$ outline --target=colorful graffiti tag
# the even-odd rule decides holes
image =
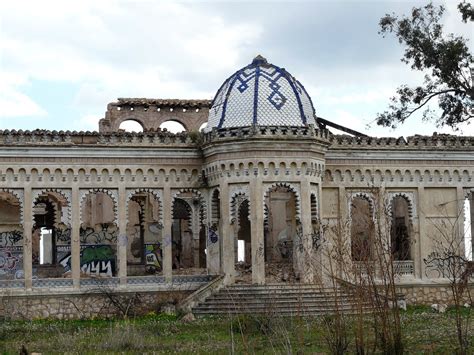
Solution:
[[[23,248],[21,247],[11,247],[9,248],[4,248],[0,249],[0,279],[9,279],[16,278],[17,273],[22,270],[23,266],[23,254],[22,256]]]
[[[101,276],[114,276],[116,269],[115,253],[113,249],[110,245],[94,245],[90,246],[82,246],[80,257],[80,264],[81,272],[88,275]],[[66,273],[71,270],[71,254],[70,251],[58,262],[64,267]]]
[[[97,276],[108,276],[112,277],[115,273],[116,264],[115,259],[115,255],[114,251],[110,245],[96,245],[94,246],[88,246],[83,249],[81,253],[81,271],[86,274],[91,275],[95,274]]]
[[[152,274],[159,272],[162,268],[162,253],[161,249],[160,244],[145,244],[145,263],[146,261],[145,269],[147,273]]]

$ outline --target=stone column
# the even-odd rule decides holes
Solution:
[[[169,185],[165,185],[163,192],[163,233],[162,237],[163,265],[163,275],[167,282],[172,282],[172,236],[171,232],[172,226],[172,200],[171,191]]]
[[[251,225],[251,238],[252,260],[252,283],[257,284],[265,284],[265,272],[264,249],[264,215],[262,183],[261,178],[256,177],[251,179],[250,186],[250,203]]]
[[[127,248],[128,244],[127,227],[127,195],[125,187],[126,186],[120,185],[118,191],[118,222],[119,234],[117,244],[118,270],[118,276],[120,279],[120,285],[124,287],[127,283]]]
[[[474,190],[471,190],[470,194],[469,195],[470,218],[470,224],[471,242],[471,260],[474,260]]]
[[[311,196],[310,183],[305,179],[300,182],[301,192],[301,222],[302,232],[301,237],[302,249],[302,253],[298,253],[298,257],[303,257],[298,264],[301,268],[299,271],[302,283],[312,283],[314,278],[313,262],[312,233],[313,235],[311,216]]]
[[[225,181],[221,186],[220,196],[221,198],[221,220],[223,233],[221,237],[222,241],[222,265],[224,276],[225,276],[224,281],[225,284],[229,284],[233,282],[235,275],[234,245],[234,239],[235,237],[233,232],[234,228],[230,223],[230,211],[229,200],[230,202],[229,189],[228,185]]]
[[[425,279],[425,266],[423,262],[423,256],[422,252],[425,244],[423,239],[427,237],[426,230],[426,217],[424,213],[426,210],[425,205],[424,192],[424,187],[418,187],[418,204],[419,202],[418,214],[419,228],[418,239],[414,241],[413,245],[417,246],[415,253],[414,261],[415,277],[421,279]]]
[[[464,197],[465,197],[463,188],[459,185],[456,192],[457,194],[457,213],[458,235],[461,240],[457,241],[460,247],[459,255],[466,256],[466,246],[465,239],[467,231],[467,225],[465,228],[465,223],[466,217],[464,214],[464,201],[465,203]]]
[[[195,268],[196,268],[200,267],[199,262],[200,239],[200,206],[193,205],[192,208],[192,252],[193,264]]]
[[[30,186],[24,188],[24,199],[23,214],[24,218],[23,229],[24,236],[23,243],[23,262],[25,285],[26,289],[32,289],[32,278],[33,274],[32,265],[32,232],[33,224],[32,201],[32,191]]]
[[[208,212],[207,217],[208,225],[206,228],[206,248],[207,252],[206,257],[206,264],[208,273],[213,274],[219,274],[221,268],[220,253],[223,233],[222,232],[222,214],[220,219],[215,218],[212,214],[213,210],[212,196],[210,196],[208,204]],[[211,232],[211,228],[217,223],[217,230]],[[222,199],[220,199],[220,204],[217,208],[221,209]],[[215,237],[214,234],[212,240],[210,237],[211,233],[215,233]],[[217,237],[217,241],[215,238]]]
[[[71,274],[73,281],[73,287],[76,289],[80,288],[80,226],[81,222],[80,217],[81,206],[80,195],[78,186],[72,186],[71,216]]]

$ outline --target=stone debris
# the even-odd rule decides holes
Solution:
[[[181,319],[182,322],[185,323],[190,323],[196,320],[194,315],[192,314],[194,313],[188,313],[184,315]]]
[[[161,312],[167,315],[175,315],[176,313],[176,306],[173,304],[167,303],[161,307]]]
[[[431,309],[439,313],[445,313],[448,307],[446,304],[432,304],[431,307]]]

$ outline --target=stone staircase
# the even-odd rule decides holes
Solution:
[[[364,311],[368,309],[368,304],[358,305],[357,301],[349,294],[341,289],[324,289],[315,285],[281,284],[253,285],[234,284],[221,289],[192,308],[192,312],[197,316],[233,314],[264,314],[288,316],[295,315],[310,316],[329,314],[338,312],[355,313],[358,306]]]

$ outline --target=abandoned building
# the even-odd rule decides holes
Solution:
[[[182,100],[123,98],[108,104],[105,118],[98,120],[98,132],[0,130],[0,285],[3,296],[18,297],[19,305],[27,297],[81,295],[100,284],[121,292],[194,291],[218,277],[225,286],[236,282],[253,284],[294,283],[323,285],[332,277],[335,247],[345,264],[363,266],[375,258],[374,244],[381,236],[387,244],[387,256],[392,259],[398,282],[412,302],[426,302],[441,297],[448,278],[437,256],[437,237],[452,237],[462,258],[471,247],[465,236],[473,234],[474,208],[474,137],[443,135],[380,138],[367,136],[318,117],[312,100],[301,83],[285,70],[259,56],[225,80],[213,100]],[[179,122],[186,131],[174,134],[162,128],[168,121]],[[120,128],[126,120],[141,124],[142,132],[127,132]],[[439,224],[452,226],[442,232]],[[386,227],[386,233],[380,233],[380,225]]]

